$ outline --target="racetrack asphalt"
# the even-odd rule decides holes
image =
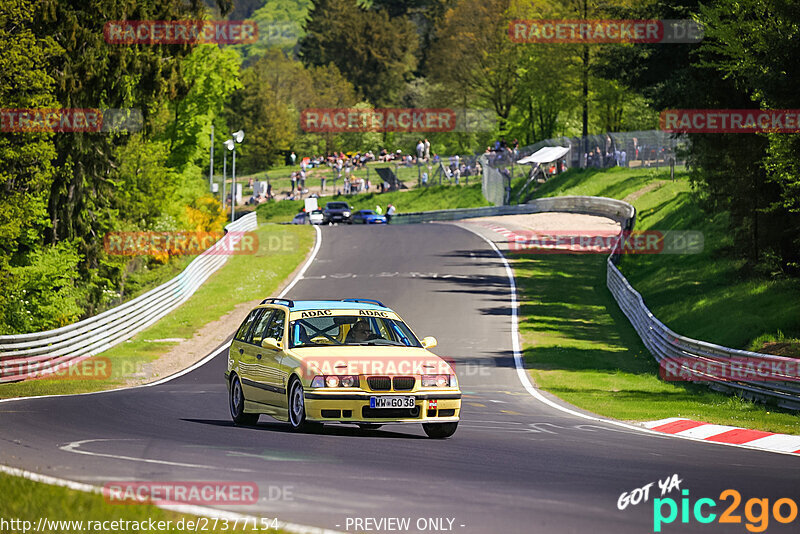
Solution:
[[[751,498],[789,498],[799,503],[800,458],[655,435],[564,413],[532,397],[521,384],[513,361],[509,281],[502,260],[482,238],[452,223],[397,226],[342,226],[322,228],[323,243],[312,265],[286,297],[297,299],[375,298],[397,311],[420,337],[433,334],[440,343],[432,352],[455,359],[464,396],[461,423],[454,437],[444,440],[426,439],[420,425],[393,425],[369,432],[348,426],[327,425],[321,434],[297,434],[264,415],[255,428],[233,427],[228,411],[224,353],[186,375],[157,386],[87,395],[23,400],[0,404],[0,463],[56,477],[99,485],[116,480],[221,480],[258,482],[261,498],[254,506],[222,506],[230,510],[341,531],[374,531],[355,527],[354,518],[410,518],[411,532],[445,532],[418,527],[428,518],[452,519],[452,531],[466,533],[593,532],[628,533],[653,532],[653,500],[662,496],[657,483],[650,488],[649,502],[617,510],[620,494],[678,474],[691,505],[699,498],[714,498],[717,516],[729,505],[718,497],[728,487],[740,491],[743,501],[736,511],[743,523],[702,525],[689,514],[689,523],[664,525],[663,532],[745,532],[744,502]],[[771,518],[767,532],[796,532],[800,519],[784,526]],[[680,504],[678,489],[667,495]]]

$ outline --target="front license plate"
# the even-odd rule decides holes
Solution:
[[[370,399],[370,408],[375,408],[379,409],[384,408],[414,408],[416,403],[415,397],[411,396],[372,396]]]

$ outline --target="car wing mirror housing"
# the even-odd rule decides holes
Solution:
[[[435,337],[431,336],[424,337],[421,341],[422,346],[427,349],[436,347],[437,345],[437,341]]]
[[[281,343],[274,338],[268,337],[263,340],[261,344],[263,348],[275,350],[281,350]]]

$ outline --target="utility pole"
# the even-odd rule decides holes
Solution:
[[[213,190],[213,180],[214,158],[214,127],[212,123],[211,128],[211,136],[210,159],[209,183],[210,190]]]

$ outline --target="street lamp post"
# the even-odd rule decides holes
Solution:
[[[226,190],[227,172],[226,167],[227,157],[227,153],[223,152],[223,170],[222,193],[221,199],[222,203],[222,211],[224,215],[226,206]]]
[[[236,159],[236,144],[242,142],[244,137],[243,129],[233,133],[230,139],[226,140],[224,144],[227,149],[233,152],[232,182],[231,195],[231,222],[235,222],[236,187],[236,173],[235,169]]]
[[[213,190],[213,179],[214,157],[214,127],[212,123],[211,128],[211,136],[210,159],[209,182],[210,189]]]

